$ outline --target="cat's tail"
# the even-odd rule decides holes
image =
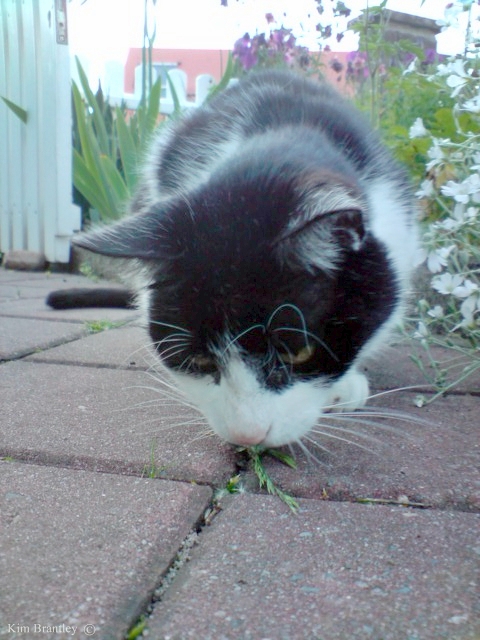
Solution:
[[[46,304],[55,309],[70,309],[92,307],[136,308],[135,296],[130,290],[118,288],[97,288],[93,289],[83,288],[74,288],[72,289],[58,290],[50,293],[46,299]]]

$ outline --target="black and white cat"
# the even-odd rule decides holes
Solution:
[[[232,444],[275,446],[297,442],[313,428],[325,412],[354,409],[364,405],[368,396],[368,383],[358,366],[381,345],[401,316],[417,243],[414,205],[405,174],[389,155],[358,112],[329,86],[286,72],[253,73],[203,106],[161,130],[144,168],[143,179],[132,205],[132,215],[115,225],[74,239],[78,246],[112,257],[133,259],[142,264],[143,283],[138,292],[139,304],[145,309],[152,343],[182,392],[204,414],[215,433]]]

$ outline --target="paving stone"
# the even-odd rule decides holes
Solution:
[[[11,456],[16,459],[65,465],[81,468],[122,473],[155,473],[161,477],[223,485],[235,470],[233,449],[215,437],[206,435],[206,428],[198,414],[163,395],[161,385],[145,372],[91,368],[17,361],[1,365],[0,406],[0,455]],[[152,456],[156,465],[152,471]]]
[[[0,361],[18,358],[38,350],[47,349],[58,344],[71,341],[86,335],[86,330],[84,326],[79,324],[55,322],[21,318],[0,317]]]
[[[106,640],[121,639],[136,620],[176,553],[182,541],[192,529],[211,499],[210,488],[179,483],[18,464],[0,462],[0,519],[2,526],[0,540],[0,638],[54,638],[60,640],[73,637],[83,639],[90,637],[88,630],[97,629],[93,636]],[[47,629],[56,625],[58,632]],[[47,628],[44,632],[34,624]]]
[[[31,286],[50,287],[51,291],[58,288],[68,288],[76,286],[82,287],[95,286],[99,286],[99,282],[108,282],[100,280],[96,281],[79,274],[47,271],[43,272],[21,272],[7,269],[0,267],[0,288],[9,284],[19,284],[22,286]],[[108,281],[111,286],[115,285]]]
[[[83,366],[91,366],[148,369],[155,363],[155,359],[150,348],[150,342],[147,331],[139,326],[129,324],[123,327],[110,329],[87,337],[82,340],[59,346],[33,355],[28,358],[29,361],[64,363]]]
[[[0,298],[3,300],[13,300],[29,298],[45,298],[51,291],[78,287],[83,288],[97,288],[100,286],[119,287],[120,285],[102,282],[96,282],[88,279],[83,276],[67,274],[53,274],[49,275],[43,274],[43,277],[31,278],[33,274],[29,273],[11,280],[6,276],[1,277],[2,272],[0,270]]]
[[[368,363],[366,369],[372,388],[377,389],[384,389],[401,388],[413,386],[427,393],[433,393],[435,388],[431,385],[436,376],[426,351],[415,341],[407,341],[399,344],[392,343],[392,346],[386,346],[379,355]],[[449,368],[445,380],[446,384],[454,382],[460,378],[465,367],[473,362],[469,358],[463,357],[449,349],[438,347],[431,347],[431,356],[438,362]],[[480,395],[480,368],[454,387],[456,392],[474,392]],[[412,356],[419,359],[428,376],[423,374],[419,367],[413,362]],[[453,366],[452,358],[456,360]]]
[[[236,497],[202,534],[189,562],[182,569],[149,620],[149,637],[165,640],[185,640],[191,638],[206,640],[370,640],[477,640],[480,633],[480,619],[478,615],[479,517],[473,514],[415,510],[396,507],[355,505],[302,500],[300,513],[295,517],[276,498],[244,495]]]
[[[64,310],[54,310],[47,306],[42,298],[32,298],[30,299],[22,299],[4,302],[0,303],[0,316],[31,318],[60,322],[99,322],[103,321],[118,322],[128,321],[136,318],[140,315],[136,310],[112,308],[108,309],[91,308]]]
[[[402,500],[406,497],[412,502],[434,505],[441,508],[480,509],[480,441],[478,435],[479,398],[471,396],[452,396],[440,399],[421,409],[414,406],[414,393],[387,394],[375,402],[377,410],[400,411],[407,420],[418,418],[429,422],[417,423],[390,418],[382,421],[386,428],[376,428],[371,424],[360,424],[361,414],[355,414],[348,423],[343,423],[331,416],[325,415],[321,429],[325,435],[316,435],[320,445],[328,449],[328,453],[310,444],[309,449],[318,460],[308,460],[302,452],[296,455],[298,469],[291,469],[275,460],[265,459],[265,467],[279,486],[297,496],[344,500],[372,498],[378,500]],[[354,431],[368,435],[373,441],[355,436]],[[256,478],[249,474],[249,486],[257,486]],[[368,449],[356,447],[354,442]]]

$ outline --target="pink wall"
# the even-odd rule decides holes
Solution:
[[[152,56],[154,62],[174,63],[187,74],[188,83],[187,92],[189,99],[194,98],[195,90],[195,80],[198,75],[208,73],[218,82],[222,76],[228,60],[229,50],[201,50],[179,49],[153,49]],[[326,51],[321,54],[320,59],[322,64],[320,68],[325,77],[342,92],[349,92],[345,82],[345,72],[337,73],[331,68],[331,63],[336,60],[346,68],[348,52],[334,52]],[[124,87],[126,93],[134,93],[134,77],[135,67],[142,63],[142,48],[132,48],[129,52],[125,66]]]
[[[195,93],[195,80],[198,75],[207,73],[212,75],[218,83],[222,76],[228,60],[229,51],[225,50],[198,50],[176,49],[153,49],[152,56],[154,62],[169,63],[174,63],[187,74],[188,81],[187,92],[189,98],[193,98]],[[129,52],[125,67],[125,80],[124,85],[126,93],[134,93],[134,77],[135,67],[141,64],[142,60],[142,48],[132,48]]]

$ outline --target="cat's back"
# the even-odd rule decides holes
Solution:
[[[228,158],[237,156],[243,152],[247,143],[252,146],[268,131],[275,135],[287,131],[293,142],[300,136],[311,139],[312,135],[323,136],[319,143],[329,143],[345,156],[358,171],[371,170],[375,164],[379,164],[379,147],[377,139],[361,115],[326,82],[312,81],[292,72],[272,70],[254,73],[216,96],[202,107],[193,111],[162,133],[153,149],[154,156],[150,165],[155,172],[154,178],[164,194],[171,195],[178,190],[185,192],[185,185],[192,185],[210,175],[214,169]]]

